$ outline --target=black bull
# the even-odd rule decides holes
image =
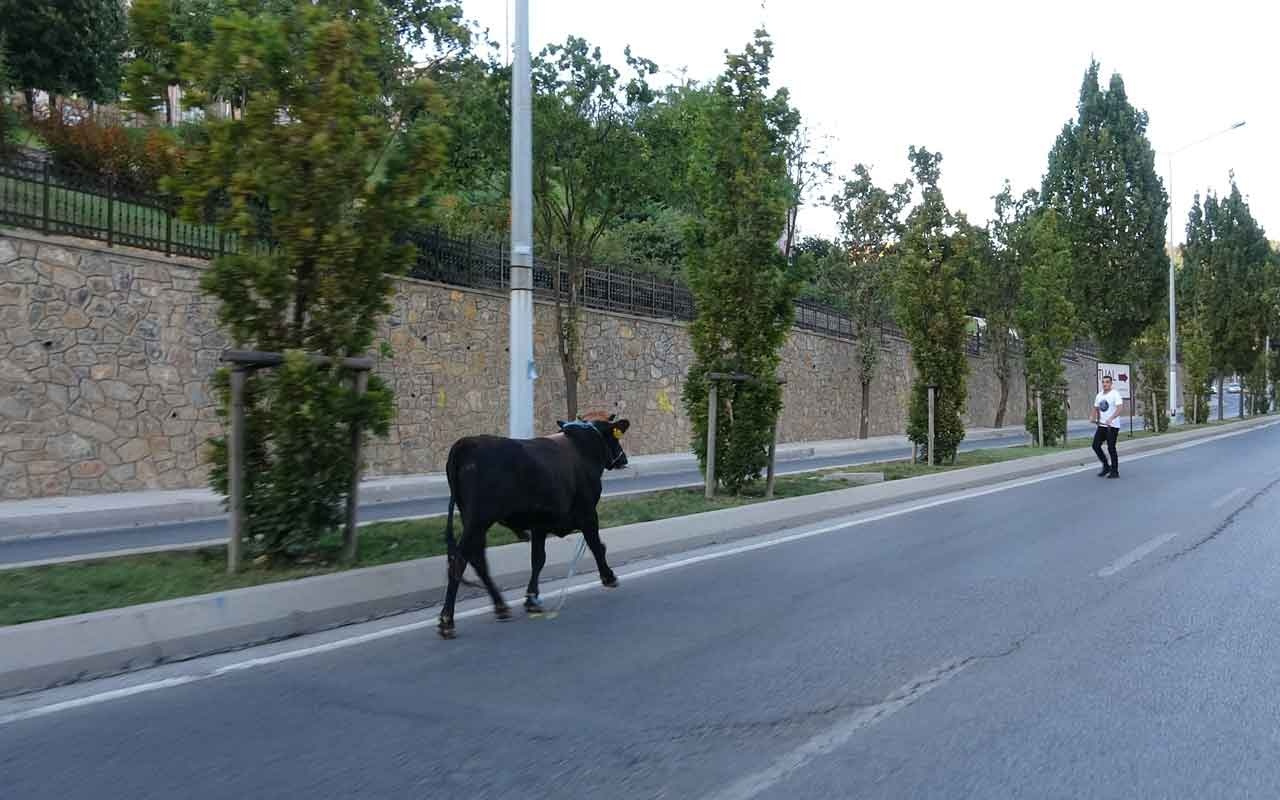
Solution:
[[[497,618],[508,619],[511,613],[490,575],[485,554],[487,531],[497,523],[518,532],[529,531],[532,546],[531,573],[525,604],[527,612],[541,611],[537,580],[546,560],[545,541],[548,534],[564,536],[580,529],[596,563],[602,584],[616,588],[618,579],[606,561],[606,549],[600,537],[597,507],[602,491],[603,471],[624,468],[628,462],[620,441],[630,422],[610,418],[558,423],[562,432],[553,436],[522,440],[491,436],[473,436],[460,439],[450,448],[446,468],[450,494],[445,537],[448,550],[448,586],[437,629],[443,638],[455,636],[454,612],[458,589],[467,564],[473,568],[492,599]],[[455,504],[462,522],[462,536],[455,541],[453,530]]]

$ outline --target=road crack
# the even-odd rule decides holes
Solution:
[[[1208,534],[1180,550],[1175,552],[1166,559],[1170,561],[1176,560],[1194,552],[1204,545],[1216,539],[1234,525],[1239,516],[1253,507],[1257,501],[1278,485],[1280,485],[1280,477],[1277,477],[1264,486],[1230,514],[1215,528]]]

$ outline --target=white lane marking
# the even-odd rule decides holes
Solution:
[[[1240,487],[1220,498],[1211,505],[1212,509],[1216,510],[1226,505],[1236,498],[1245,493],[1247,489]]]
[[[185,675],[103,692],[98,694],[38,707],[0,717],[0,726],[23,720],[46,716],[81,707],[159,690],[184,685],[201,680],[206,676],[192,675]]]
[[[829,754],[849,742],[856,734],[885,720],[949,681],[973,662],[969,660],[948,662],[910,682],[876,705],[864,708],[845,717],[778,759],[768,768],[742,778],[721,790],[708,795],[704,800],[751,800],[804,767],[815,758]]]
[[[86,696],[47,706],[33,708],[0,717],[0,726],[53,713],[89,706],[119,698],[197,682],[225,674],[335,651],[432,627],[437,621],[428,619],[321,644],[229,664],[209,672],[195,673]],[[689,557],[619,574],[620,578],[632,579],[674,570],[700,563],[763,549],[876,522],[928,509],[1056,479],[1093,470],[1094,464],[1070,467],[1029,478],[1007,482],[983,489],[965,491],[867,516],[844,520],[834,524]],[[1278,421],[1269,424],[1221,434],[1131,456],[1127,463],[1279,425]],[[490,613],[488,604],[455,613],[455,619],[464,619]],[[574,595],[599,587],[593,580],[568,587],[567,594]],[[522,591],[504,595],[509,603],[517,603],[523,596]]]
[[[1097,572],[1098,577],[1109,577],[1131,566],[1177,536],[1177,533],[1169,533],[1149,540]]]

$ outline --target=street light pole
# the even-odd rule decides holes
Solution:
[[[1168,157],[1169,191],[1169,257],[1168,280],[1169,348],[1168,385],[1168,411],[1172,426],[1177,414],[1177,320],[1175,274],[1174,211],[1174,202],[1172,172],[1172,152]],[[1154,416],[1159,409],[1153,409],[1153,421],[1158,418]]]
[[[1220,135],[1244,126],[1246,122],[1240,121],[1227,128],[1212,134],[1168,153],[1169,199],[1169,271],[1168,275],[1169,333],[1168,398],[1168,412],[1171,419],[1177,418],[1177,311],[1176,306],[1174,222],[1174,200],[1172,174],[1173,164],[1173,156],[1189,148],[1207,141]]]
[[[509,436],[513,438],[532,438],[534,434],[533,417],[533,381],[536,376],[533,348],[532,153],[531,116],[531,71],[529,45],[529,0],[516,0],[512,85],[511,172],[510,324],[509,339]]]

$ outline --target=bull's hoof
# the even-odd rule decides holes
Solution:
[[[611,572],[607,576],[602,576],[601,581],[606,588],[616,588],[620,585],[617,576]]]
[[[505,621],[511,619],[511,611],[509,606],[503,605],[494,608],[495,617],[500,621]]]
[[[441,638],[448,640],[456,638],[456,630],[455,625],[451,622],[447,622],[442,621],[438,624],[437,631]]]
[[[527,614],[534,615],[541,615],[544,611],[544,607],[539,597],[533,595],[529,595],[525,597],[524,608]]]

